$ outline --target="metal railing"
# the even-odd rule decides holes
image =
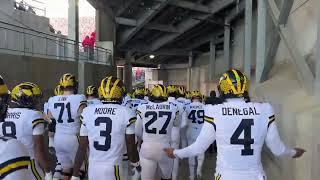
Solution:
[[[75,42],[74,40],[68,39],[63,35],[59,34],[50,34],[34,30],[30,28],[23,27],[15,25],[0,21],[0,52],[20,55],[31,56],[46,58],[53,58],[57,59],[75,61],[77,58],[80,61],[84,61],[93,63],[106,64],[110,65],[112,62],[112,58],[111,51],[107,49],[99,47],[87,48],[83,47],[80,42]]]

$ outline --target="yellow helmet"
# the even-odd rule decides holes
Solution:
[[[10,95],[11,95],[11,99],[13,103],[19,107],[30,108],[35,108],[39,101],[42,96],[42,92],[40,88],[35,84],[30,82],[24,82],[14,87]]]
[[[185,98],[190,99],[192,98],[192,95],[190,91],[186,91],[185,96]]]
[[[224,73],[220,79],[218,88],[220,92],[220,94],[224,97],[244,97],[245,93],[247,93],[249,84],[247,78],[241,71],[233,69]]]
[[[201,95],[200,91],[196,90],[195,90],[190,93],[191,95],[192,100],[194,98],[202,99],[202,93]]]
[[[168,97],[167,89],[164,85],[158,84],[160,85],[155,85],[152,90],[151,93],[151,97],[154,99],[162,100],[166,100]]]
[[[133,97],[136,98],[140,97],[144,97],[145,93],[145,89],[141,88],[137,88],[137,90],[136,88],[133,94]]]
[[[9,91],[7,86],[4,81],[2,77],[0,75],[0,121],[4,120],[6,116],[9,100]]]
[[[86,95],[87,97],[90,96],[98,97],[98,90],[95,86],[91,85],[87,87],[86,91]]]
[[[59,84],[62,88],[73,88],[77,89],[78,87],[78,82],[73,74],[69,73],[67,73],[63,75],[62,76],[60,79]]]
[[[57,85],[54,90],[54,95],[56,96],[64,94],[63,93],[62,89],[60,85]]]
[[[100,84],[99,90],[100,98],[107,101],[121,101],[123,97],[124,93],[123,82],[119,79],[115,77],[111,76],[110,76],[103,79]]]
[[[182,86],[179,86],[177,92],[178,90],[178,94],[180,97],[184,97],[186,94],[186,88]]]
[[[173,85],[169,85],[167,88],[168,94],[172,94],[177,93],[177,89],[178,91],[177,87]]]

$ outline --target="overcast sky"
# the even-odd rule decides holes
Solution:
[[[23,0],[26,2],[36,7],[40,7],[42,9],[46,8],[46,16],[50,18],[51,17],[65,17],[65,19],[68,15],[68,0],[37,0],[45,3],[43,4],[42,4],[35,2],[31,0]],[[85,0],[79,0],[79,15],[82,16],[91,16],[89,17],[95,16],[95,9]],[[21,0],[17,0],[18,2]]]

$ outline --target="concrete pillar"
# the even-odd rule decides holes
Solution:
[[[130,54],[128,53],[127,52],[126,58],[126,62],[124,66],[124,73],[123,77],[125,86],[127,91],[130,91],[132,88],[132,67],[131,60],[132,58]]]
[[[252,50],[252,0],[246,0],[245,3],[246,3],[245,8],[245,46],[244,65],[244,72],[250,79],[251,72],[251,68]]]
[[[213,37],[210,42],[210,55],[209,70],[209,79],[211,82],[214,78],[215,74],[215,70],[216,56],[216,51],[215,40]]]
[[[74,40],[75,42],[73,46],[72,44],[72,48],[69,48],[69,52],[73,53],[72,54],[68,53],[76,60],[79,60],[79,43],[78,45],[79,39],[79,0],[68,0],[68,38]]]
[[[123,76],[124,72],[122,71],[124,71],[124,67],[117,67],[117,78],[121,79],[122,80],[123,80]]]
[[[258,0],[258,17],[257,36],[257,44],[256,63],[256,72],[255,78],[256,76],[256,82],[259,83],[261,78],[265,63],[266,59],[266,26],[267,16],[266,1],[264,0]],[[248,74],[247,74],[248,76],[250,75]]]
[[[318,25],[317,30],[317,34],[316,51],[316,61],[315,59],[316,65],[315,82],[315,89],[314,91],[319,99],[320,99],[320,9],[318,8],[318,21],[317,19]],[[317,7],[318,7],[320,6],[320,1],[317,1]]]
[[[227,67],[230,68],[232,67],[232,64],[230,58],[230,23],[228,22],[225,23],[224,32],[224,60],[226,64],[227,62]]]
[[[193,55],[192,50],[189,54],[189,60],[187,72],[187,90],[191,90],[191,74],[193,62]]]
[[[112,58],[111,65],[114,66],[115,66],[115,62],[113,61],[114,49],[115,42],[116,38],[116,31],[115,20],[110,16],[103,10],[97,9],[96,12],[96,45],[103,48],[111,50]]]

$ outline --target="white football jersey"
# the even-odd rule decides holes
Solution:
[[[79,106],[86,103],[86,100],[84,95],[77,94],[73,95],[61,95],[55,96],[50,98],[48,102],[48,108],[56,122],[56,133],[75,135],[80,132],[79,131],[80,127],[80,123],[78,111]]]
[[[86,103],[87,101],[87,106],[95,105],[99,104],[103,104],[102,103],[98,98],[93,98],[95,99],[87,99]]]
[[[82,120],[82,124],[80,134],[80,136],[88,136],[90,153],[89,154],[89,162],[99,162],[106,163],[110,165],[116,165],[122,161],[123,150],[125,145],[125,134],[134,134],[134,124],[136,120],[136,116],[134,111],[127,107],[117,104],[108,103],[106,104],[96,105],[90,106],[85,108],[81,116]]]
[[[184,127],[184,125],[187,126],[188,128],[187,132],[188,138],[192,137],[190,138],[196,139],[198,136],[201,130],[202,126],[204,122],[204,109],[205,105],[200,102],[193,102],[187,105],[186,106],[183,121],[186,121],[181,123],[183,124],[182,126]]]
[[[48,112],[48,102],[45,102],[43,107],[43,111],[46,115]]]
[[[168,144],[171,140],[171,134],[173,126],[179,126],[178,113],[178,108],[173,104],[169,102],[164,102],[158,103],[148,102],[147,104],[143,104],[138,107],[137,112],[136,135],[141,138],[145,142],[156,142]]]
[[[33,135],[42,135],[45,131],[44,127],[47,122],[43,119],[43,113],[39,111],[34,110],[25,108],[9,108],[7,114],[5,121],[0,123],[1,129],[1,135],[16,138],[26,147],[28,151],[31,158],[34,159],[34,148]]]
[[[189,99],[187,99],[183,97],[180,97],[176,99],[177,101],[185,105],[189,104],[190,102],[191,104],[191,100]]]
[[[148,101],[144,99],[131,99],[130,101],[132,109],[135,111],[136,111],[139,105],[148,103]]]
[[[28,170],[28,166],[30,165],[30,158],[29,154],[27,150],[23,144],[17,140],[13,138],[0,136],[0,155],[1,153],[0,160],[0,179],[3,180],[17,180],[32,179],[32,176],[31,171]]]

